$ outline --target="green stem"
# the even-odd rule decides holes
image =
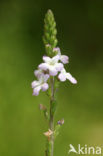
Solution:
[[[52,77],[51,80],[50,84],[51,82],[51,93],[50,106],[50,122],[49,125],[50,123],[50,128],[54,133],[54,115],[52,111],[53,109],[54,95],[54,77]],[[50,152],[50,156],[53,156],[54,146],[54,134],[52,134],[50,139],[51,147]]]

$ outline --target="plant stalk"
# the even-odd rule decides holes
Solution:
[[[52,110],[53,110],[54,94],[54,77],[52,77],[51,80],[51,93],[50,106],[50,129],[53,133],[54,131],[54,115]],[[53,156],[54,148],[54,134],[52,134],[50,140],[51,145],[50,156]]]

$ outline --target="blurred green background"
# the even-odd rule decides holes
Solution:
[[[47,131],[47,125],[43,117],[43,114],[39,111],[38,106],[41,103],[49,106],[49,101],[45,94],[46,93],[40,93],[39,97],[33,97],[32,94],[31,83],[34,79],[33,71],[42,60],[42,56],[45,54],[44,47],[42,40],[43,30],[43,22],[44,16],[48,9],[52,9],[54,13],[57,24],[59,45],[63,54],[67,54],[70,58],[70,62],[67,68],[78,81],[78,85],[73,85],[68,82],[61,84],[58,94],[58,107],[55,118],[55,122],[62,118],[65,118],[65,124],[62,126],[60,134],[55,142],[55,156],[68,156],[69,144],[73,144],[76,148],[78,144],[84,145],[101,146],[103,143],[103,1],[84,0],[60,0],[53,1],[41,0],[0,0],[0,156],[40,156],[44,155],[45,145],[45,136],[43,136],[43,132]]]

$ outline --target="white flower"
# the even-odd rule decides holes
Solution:
[[[53,51],[58,53],[56,54],[59,55],[60,59],[60,61],[64,64],[70,63],[69,62],[69,57],[65,55],[61,55],[61,52],[59,47],[55,48],[54,47]]]
[[[58,56],[60,55],[57,55],[51,58],[47,56],[43,56],[43,59],[44,63],[42,63],[39,65],[39,69],[44,70],[44,71],[48,70],[50,75],[52,76],[56,76],[58,73],[59,70],[60,72],[63,68],[63,64],[62,63],[58,63],[60,57]]]
[[[34,71],[34,75],[38,78],[43,74],[43,70],[39,69]]]
[[[38,96],[39,94],[39,92],[40,90],[45,91],[49,88],[47,81],[49,77],[49,75],[47,74],[42,74],[38,79],[38,81],[33,81],[31,85],[33,89],[33,95]]]
[[[71,83],[76,84],[77,82],[77,80],[73,77],[72,76],[69,72],[68,74],[64,68],[58,76],[59,80],[62,81],[66,81],[67,78]]]

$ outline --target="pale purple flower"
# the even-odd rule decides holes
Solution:
[[[47,56],[43,56],[43,59],[44,63],[42,63],[38,66],[39,68],[40,69],[46,71],[48,70],[50,75],[52,76],[56,76],[58,73],[59,70],[60,72],[63,68],[63,64],[62,63],[58,63],[60,57],[58,56],[60,55],[57,55],[51,58]]]
[[[34,71],[34,75],[38,78],[43,74],[43,70],[39,69]]]
[[[43,74],[40,76],[39,77],[37,81],[33,81],[31,85],[33,89],[33,95],[38,96],[40,91],[40,90],[45,91],[49,88],[47,81],[49,77],[49,75],[47,74]]]
[[[63,64],[65,64],[69,63],[69,57],[65,55],[60,55],[60,59]]]
[[[69,57],[65,55],[61,55],[61,52],[59,47],[55,48],[54,47],[53,51],[58,53],[56,54],[59,55],[60,58],[58,59],[64,64],[70,63],[69,62]]]
[[[64,68],[58,76],[59,80],[62,81],[66,81],[67,78],[71,83],[76,84],[77,82],[77,80],[73,77],[72,76],[69,72],[68,74]]]

